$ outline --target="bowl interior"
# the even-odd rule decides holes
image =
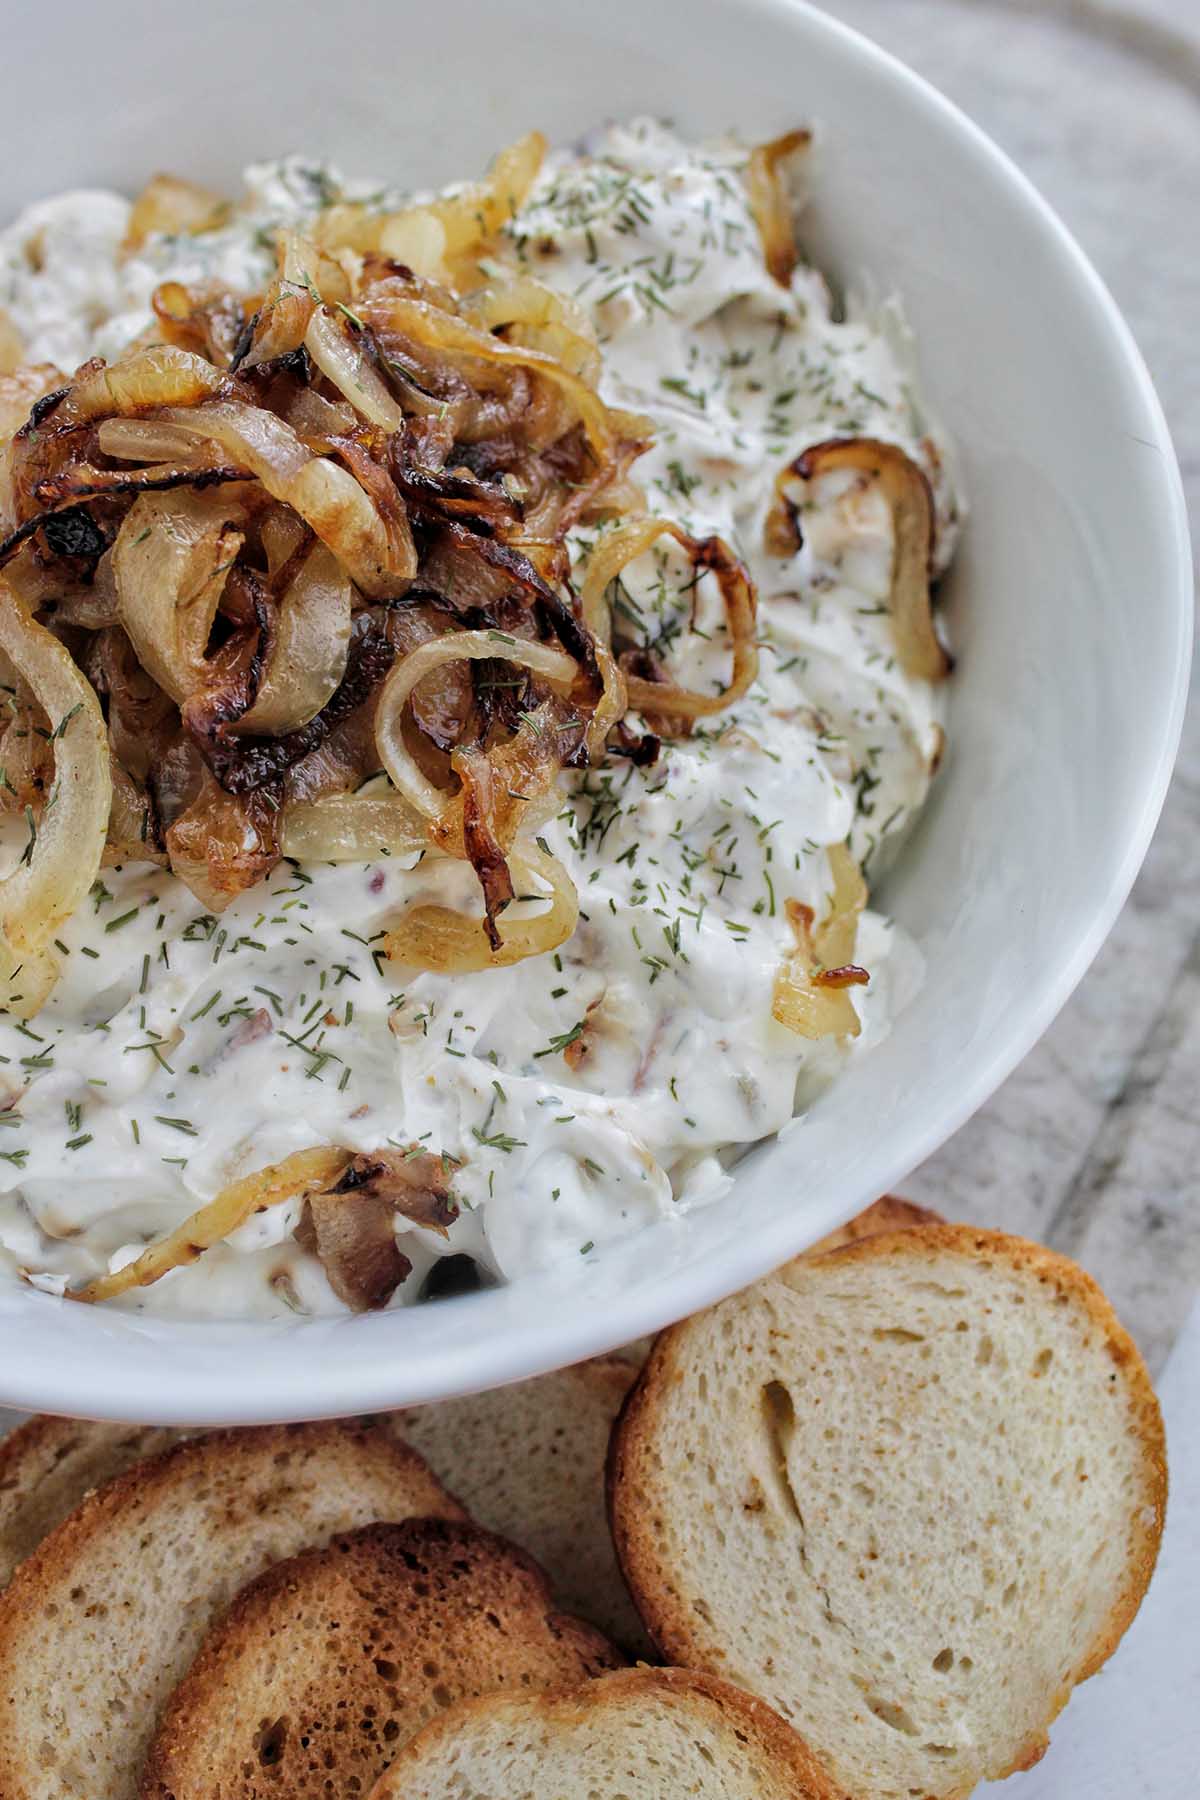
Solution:
[[[732,1194],[712,1208],[508,1289],[401,1313],[293,1327],[167,1323],[87,1310],[14,1288],[0,1290],[0,1401],[96,1415],[205,1421],[300,1417],[424,1399],[516,1378],[614,1345],[746,1283],[898,1181],[986,1097],[1043,1030],[1099,947],[1143,857],[1169,774],[1182,713],[1191,606],[1182,501],[1165,426],[1136,351],[1102,287],[1051,214],[986,140],[916,78],[823,16],[784,0],[612,0],[597,9],[444,0],[436,7],[349,0],[327,10],[218,0],[186,11],[128,0],[119,17],[66,0],[52,12],[26,8],[10,23],[9,141],[39,147],[0,168],[0,214],[68,185],[136,186],[159,167],[231,188],[244,162],[296,148],[331,156],[347,171],[421,182],[461,177],[534,122],[559,142],[610,116],[655,111],[697,136],[729,124],[756,138],[814,119],[826,133],[809,243],[837,279],[900,293],[917,337],[925,394],[958,442],[971,517],[947,599],[959,664],[951,693],[948,761],[918,835],[888,883],[884,903],[922,944],[928,980],[885,1044],[851,1070],[801,1122],[745,1159]]]

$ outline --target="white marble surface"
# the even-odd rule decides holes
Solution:
[[[1027,1233],[1074,1255],[1100,1279],[1154,1367],[1160,1366],[1200,1283],[1200,694],[1194,689],[1177,775],[1144,871],[1106,948],[1052,1030],[988,1105],[906,1184],[908,1194],[952,1216]],[[1169,416],[1189,494],[1194,534],[1200,540],[1200,363],[1195,337],[1200,311],[1200,0],[822,0],[826,10],[876,39],[957,101],[1007,150],[1048,197],[1093,259],[1132,324]]]

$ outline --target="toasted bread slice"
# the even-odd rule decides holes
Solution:
[[[259,1800],[266,1785],[293,1800],[365,1793],[419,1726],[455,1702],[506,1688],[538,1689],[587,1678],[622,1661],[600,1632],[555,1610],[546,1578],[531,1558],[503,1539],[471,1526],[428,1519],[366,1528],[275,1566],[245,1588],[214,1627],[166,1708],[142,1778],[141,1800]]]
[[[638,1668],[601,1677],[578,1687],[518,1697],[499,1695],[455,1707],[421,1731],[402,1752],[371,1793],[369,1800],[546,1800],[720,1800],[841,1800],[796,1735],[772,1709],[723,1681],[690,1670]]]
[[[185,1434],[170,1428],[129,1426],[35,1416],[0,1440],[0,1589],[6,1586],[17,1566],[75,1507],[85,1494],[144,1458],[162,1452]]]
[[[942,1223],[941,1214],[898,1196],[887,1194],[813,1244],[802,1255],[812,1257],[883,1232]]]
[[[610,1460],[610,1507],[618,1550],[641,1615],[668,1659],[722,1674],[768,1699],[798,1730],[839,1786],[864,1800],[952,1799],[1036,1760],[1070,1691],[1110,1655],[1139,1605],[1157,1556],[1166,1496],[1165,1444],[1158,1406],[1137,1350],[1090,1277],[1066,1259],[1022,1240],[963,1227],[933,1225],[869,1238],[787,1268],[661,1336],[616,1428]]]
[[[409,1411],[403,1418],[404,1433],[480,1523],[520,1543],[546,1569],[560,1604],[589,1619],[632,1652],[647,1654],[649,1645],[616,1563],[604,1507],[604,1466],[611,1427],[638,1370],[620,1357],[604,1357],[513,1386]]]
[[[374,1423],[327,1423],[209,1433],[178,1445],[116,1477],[87,1498],[20,1567],[0,1600],[0,1794],[7,1800],[132,1800],[161,1704],[187,1669],[211,1621],[243,1584],[272,1563],[363,1524],[418,1515],[465,1516],[418,1455]]]
[[[880,1232],[943,1222],[941,1215],[931,1209],[888,1193],[848,1221],[817,1241],[801,1253],[802,1257],[816,1256]],[[640,1367],[646,1361],[655,1340],[653,1335],[625,1344],[615,1355]]]

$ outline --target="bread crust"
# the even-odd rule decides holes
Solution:
[[[1047,1696],[1045,1716],[1029,1732],[1005,1766],[987,1771],[993,1780],[1032,1766],[1046,1752],[1049,1728],[1078,1684],[1095,1673],[1111,1656],[1138,1610],[1153,1573],[1164,1525],[1168,1483],[1165,1435],[1159,1405],[1141,1355],[1096,1282],[1071,1259],[1026,1239],[965,1225],[931,1222],[904,1229],[869,1233],[787,1265],[758,1285],[768,1291],[774,1282],[786,1286],[797,1267],[817,1261],[828,1270],[844,1265],[894,1264],[895,1258],[933,1266],[948,1255],[1032,1277],[1058,1301],[1081,1308],[1098,1332],[1113,1367],[1110,1381],[1125,1383],[1129,1426],[1139,1446],[1142,1483],[1140,1502],[1131,1509],[1125,1583],[1104,1621],[1062,1687]],[[606,1498],[618,1559],[649,1634],[665,1660],[704,1667],[708,1648],[692,1614],[672,1592],[668,1572],[662,1565],[647,1503],[658,1413],[663,1397],[680,1381],[703,1313],[663,1331],[615,1422],[606,1469]],[[971,1789],[946,1787],[939,1800],[954,1800]],[[735,1296],[710,1311],[744,1303],[746,1296]]]
[[[186,1434],[169,1427],[124,1426],[37,1415],[0,1439],[0,1591],[6,1586],[17,1566],[74,1508],[88,1491],[140,1460],[163,1451]]]
[[[637,1702],[653,1705],[655,1699],[666,1695],[715,1709],[732,1730],[755,1742],[776,1768],[790,1800],[846,1800],[844,1795],[810,1754],[804,1742],[769,1705],[728,1682],[699,1670],[637,1666],[577,1685],[563,1685],[523,1699],[520,1706],[549,1721],[564,1717],[569,1723],[615,1706]],[[513,1696],[498,1695],[461,1704],[423,1728],[374,1787],[368,1800],[407,1800],[420,1789],[408,1785],[419,1778],[421,1759],[474,1719],[484,1718]]]
[[[885,1194],[862,1211],[809,1247],[796,1261],[824,1254],[878,1233],[942,1223],[942,1216],[935,1211],[897,1195]]]
[[[238,1515],[263,1517],[288,1506],[293,1459],[326,1456],[349,1474],[373,1470],[381,1480],[418,1499],[418,1510],[458,1518],[466,1516],[416,1452],[371,1420],[228,1429],[190,1438],[132,1467],[89,1494],[20,1566],[0,1600],[0,1793],[4,1800],[40,1800],[48,1792],[45,1770],[36,1764],[28,1739],[35,1731],[30,1719],[21,1716],[20,1691],[33,1657],[45,1653],[47,1608],[70,1606],[80,1569],[105,1571],[115,1531],[128,1547],[137,1528],[152,1532],[157,1507],[181,1496],[218,1489],[233,1532],[238,1531]],[[131,1643],[140,1680],[147,1653]],[[220,1546],[214,1544],[214,1586],[221,1575]],[[137,1768],[130,1770],[126,1792],[136,1792]],[[136,1570],[126,1571],[125,1587],[136,1589]],[[324,1542],[336,1527],[315,1532]],[[138,1724],[148,1737],[153,1718]],[[115,1628],[114,1644],[126,1649]]]
[[[243,1588],[213,1627],[166,1705],[142,1775],[140,1800],[254,1800],[265,1791],[301,1794],[365,1790],[426,1716],[445,1707],[456,1683],[472,1692],[575,1681],[622,1664],[622,1657],[598,1630],[555,1609],[547,1576],[532,1557],[506,1540],[471,1524],[421,1518],[338,1535],[327,1545],[275,1564]],[[257,1754],[263,1719],[287,1721],[277,1753],[264,1769]],[[359,1730],[337,1733],[339,1718],[362,1719]],[[286,1683],[277,1679],[280,1660],[288,1661]],[[297,1628],[298,1611],[312,1616]]]
[[[403,1431],[482,1524],[523,1544],[543,1563],[564,1606],[595,1623],[630,1652],[647,1654],[649,1647],[615,1561],[604,1511],[603,1466],[611,1425],[637,1370],[629,1360],[611,1355],[583,1362],[518,1385],[408,1411],[402,1417]]]

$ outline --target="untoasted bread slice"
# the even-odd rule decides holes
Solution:
[[[509,1537],[532,1553],[549,1574],[556,1597],[564,1607],[589,1619],[632,1652],[646,1654],[650,1648],[616,1562],[604,1506],[604,1465],[612,1424],[638,1371],[619,1357],[604,1357],[513,1386],[413,1410],[404,1415],[402,1430],[480,1523]]]
[[[75,1507],[85,1494],[144,1458],[162,1452],[185,1434],[170,1428],[129,1426],[35,1416],[0,1440],[0,1589],[6,1586],[17,1566]]]
[[[467,1525],[428,1519],[365,1528],[277,1565],[245,1588],[213,1628],[166,1708],[142,1778],[142,1800],[259,1800],[265,1790],[299,1800],[364,1793],[421,1725],[453,1703],[504,1688],[538,1689],[587,1678],[622,1661],[599,1631],[555,1610],[546,1578],[531,1558],[501,1538]]]
[[[661,1336],[617,1426],[610,1461],[610,1503],[617,1548],[645,1622],[668,1659],[716,1671],[762,1695],[793,1723],[838,1784],[863,1800],[951,1799],[1036,1760],[1072,1687],[1102,1665],[1135,1613],[1154,1566],[1163,1520],[1167,1477],[1161,1417],[1142,1361],[1093,1281],[1070,1261],[1022,1240],[962,1227],[937,1225],[885,1234],[795,1264]]]
[[[210,1433],[179,1445],[130,1469],[92,1494],[24,1561],[0,1600],[0,1794],[7,1800],[132,1800],[162,1702],[187,1669],[210,1623],[243,1584],[273,1562],[366,1523],[418,1515],[465,1516],[417,1454],[373,1423],[327,1423]]]
[[[368,1800],[685,1800],[840,1800],[793,1731],[769,1707],[724,1682],[690,1670],[642,1668],[607,1675],[575,1688],[518,1697],[499,1695],[458,1706],[423,1729],[397,1757]]]

